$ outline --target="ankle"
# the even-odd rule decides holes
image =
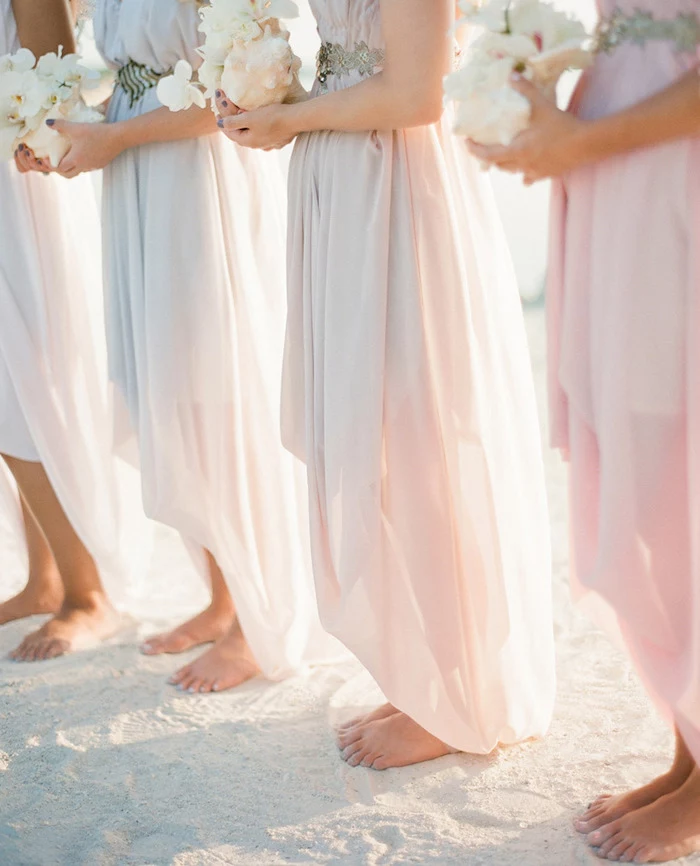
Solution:
[[[72,592],[67,590],[63,599],[62,610],[78,610],[90,613],[101,613],[112,608],[104,589],[94,589],[87,591],[76,591]]]

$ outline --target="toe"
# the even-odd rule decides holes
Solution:
[[[55,640],[47,650],[45,658],[50,659],[59,657],[69,652],[70,648],[66,641]]]
[[[356,752],[346,759],[349,766],[355,767],[359,766],[367,755],[369,750],[365,747],[364,747],[357,750]]]
[[[586,838],[589,845],[593,847],[599,847],[605,844],[609,839],[617,834],[620,829],[619,822],[613,822],[603,826],[588,834]]]
[[[337,742],[338,746],[341,750],[346,748],[361,738],[361,728],[353,728],[337,737]]]
[[[371,768],[378,771],[382,771],[389,768],[389,763],[384,756],[377,756],[371,764]]]
[[[632,862],[637,863],[651,863],[663,859],[663,855],[659,854],[657,858],[657,854],[651,846],[647,845],[640,845],[636,853]]]
[[[177,687],[180,691],[186,692],[189,691],[190,687],[196,678],[194,674],[190,673],[184,677],[179,683]]]
[[[150,655],[155,655],[162,652],[162,635],[157,635],[148,639],[140,645],[140,650],[143,654]]]
[[[170,677],[168,682],[173,685],[178,685],[186,678],[191,677],[191,665],[186,666],[178,670]]]
[[[626,838],[624,838],[614,846],[609,852],[607,858],[608,860],[620,862],[622,857],[632,846],[632,841]]]
[[[209,681],[204,681],[200,684],[199,691],[201,693],[210,693],[213,689],[213,683]]]
[[[618,833],[612,836],[599,846],[597,853],[597,856],[603,859],[607,859],[608,855],[623,839],[622,833]]]
[[[351,744],[341,751],[341,755],[344,760],[349,762],[350,758],[360,751],[362,749],[362,745],[361,741],[357,741]]]

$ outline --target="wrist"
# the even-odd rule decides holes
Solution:
[[[121,120],[116,122],[105,122],[103,126],[114,159],[125,150],[135,145],[129,141],[129,132],[128,125]]]

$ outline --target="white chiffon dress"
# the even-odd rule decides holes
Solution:
[[[259,665],[268,678],[280,678],[309,663],[337,657],[340,647],[320,628],[311,573],[304,468],[280,445],[279,406],[286,303],[284,275],[284,181],[277,156],[243,151],[218,134],[195,139],[138,147],[121,154],[105,171],[103,196],[107,323],[110,375],[121,397],[122,415],[117,431],[120,447],[138,446],[147,515],[178,530],[193,550],[208,549],[221,567],[237,608],[240,623]],[[94,24],[97,45],[111,68],[129,67],[136,77],[165,73],[183,58],[198,66],[198,3],[191,0],[99,0]],[[117,84],[109,109],[109,121],[127,120],[160,107],[154,86],[138,97]]]
[[[283,439],[308,468],[314,567],[323,622],[369,669],[389,701],[450,747],[477,754],[546,732],[555,700],[550,553],[541,447],[531,373],[518,292],[488,180],[450,131],[450,118],[434,126],[389,132],[316,132],[299,137],[290,168],[289,311],[283,405]],[[311,0],[322,40],[348,52],[382,51],[383,43],[379,0]],[[358,83],[360,70],[326,76],[329,91]]]
[[[93,182],[88,176],[69,182],[55,175],[20,174],[12,163],[0,163],[0,454],[42,464],[74,529],[97,562],[112,600],[121,602],[134,577],[125,560],[122,542],[125,511],[133,506],[124,498],[112,449],[112,423],[106,366],[99,224]],[[20,48],[10,0],[0,0],[0,55]]]

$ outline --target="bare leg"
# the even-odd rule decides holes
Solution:
[[[210,578],[212,596],[210,604],[204,611],[172,630],[149,638],[142,646],[142,652],[149,655],[169,653],[180,653],[201,645],[217,641],[227,634],[236,620],[235,606],[226,584],[220,568],[211,553],[205,550]]]
[[[680,734],[676,731],[676,751],[673,764],[669,771],[641,788],[617,796],[603,795],[593,802],[582,816],[574,821],[575,829],[584,834],[588,834],[620,818],[630,812],[645,807],[658,799],[679,789],[688,779],[695,766],[694,760]]]
[[[22,497],[21,499],[25,536],[28,553],[29,567],[27,584],[18,594],[0,605],[0,625],[15,620],[38,614],[57,613],[62,604],[64,593],[59,571],[51,551],[42,532]]]
[[[424,729],[408,716],[387,704],[358,724],[339,733],[337,741],[344,760],[351,766],[362,766],[378,770],[406,766],[432,760],[455,751]]]
[[[171,637],[178,636],[178,646],[187,643],[187,648],[214,641],[214,646],[194,661],[181,668],[168,681],[182,690],[193,692],[208,692],[230,689],[257,675],[260,671],[246,640],[237,618],[235,606],[220,568],[212,554],[206,551],[212,586],[212,601],[209,608],[197,617],[170,633]]]
[[[596,848],[599,858],[622,862],[646,863],[655,862],[666,862],[688,856],[700,850],[700,772],[696,765],[683,785],[676,790],[657,799],[648,805],[633,811],[589,834],[587,840],[592,847]]]
[[[42,532],[51,551],[62,580],[64,596],[59,612],[41,628],[27,637],[12,655],[16,660],[30,661],[52,658],[70,651],[94,645],[114,633],[118,627],[119,617],[109,603],[93,559],[77,535],[61,506],[42,465],[7,457],[7,463],[15,478],[24,499]]]

